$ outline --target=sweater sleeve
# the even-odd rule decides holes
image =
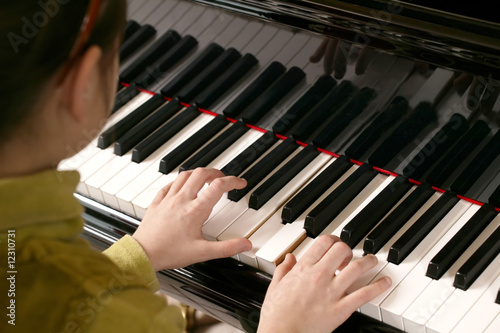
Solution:
[[[135,239],[128,235],[126,235],[121,239],[107,249],[103,253],[120,268],[125,271],[131,272],[144,279],[144,282],[155,292],[159,290],[160,286],[153,267],[148,257],[142,247]]]
[[[145,288],[126,288],[120,292],[115,294],[96,313],[94,319],[86,332],[93,333],[126,332],[161,333],[181,333],[185,331],[185,322],[179,308],[174,306],[167,306],[164,299],[158,296],[153,294]]]

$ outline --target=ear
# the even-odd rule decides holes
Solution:
[[[67,104],[71,115],[79,124],[86,124],[88,113],[91,109],[90,105],[95,97],[94,95],[96,91],[95,87],[97,83],[96,81],[98,77],[99,69],[99,62],[102,56],[102,50],[97,46],[90,46],[87,50],[74,65],[67,78],[63,84],[67,86],[62,90],[66,92]]]

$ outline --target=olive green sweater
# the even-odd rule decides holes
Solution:
[[[80,237],[83,228],[82,207],[73,195],[79,179],[78,172],[63,172],[50,170],[34,175],[0,180],[0,310],[0,332],[45,332],[50,333],[75,332],[182,332],[185,324],[178,308],[167,306],[164,299],[154,294],[159,286],[155,273],[149,260],[142,248],[132,237],[127,236],[117,242],[103,254],[91,248],[87,242]]]

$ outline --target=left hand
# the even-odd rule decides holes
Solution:
[[[235,189],[242,189],[247,185],[245,180],[232,176],[226,177],[220,170],[199,168],[191,171],[181,172],[174,182],[160,190],[148,209],[139,227],[133,235],[135,239],[143,248],[150,259],[156,271],[183,267],[202,261],[232,256],[238,253],[250,250],[252,246],[248,239],[235,239],[219,242],[207,241],[202,234],[202,225],[208,218],[214,206],[220,199],[225,192]],[[210,184],[202,190],[206,183]]]

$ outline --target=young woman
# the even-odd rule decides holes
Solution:
[[[0,6],[0,89],[2,104],[0,126],[0,238],[1,267],[0,272],[3,316],[0,326],[3,332],[181,332],[185,325],[178,309],[166,306],[163,299],[153,294],[159,288],[154,272],[164,269],[175,268],[210,259],[230,256],[250,249],[252,245],[247,239],[235,239],[223,242],[209,242],[202,237],[201,228],[212,208],[225,191],[245,187],[246,181],[235,177],[225,177],[219,170],[203,169],[181,173],[175,181],[160,191],[134,235],[124,237],[102,254],[92,249],[79,235],[83,229],[82,208],[73,196],[79,177],[78,172],[58,172],[56,167],[68,154],[84,147],[88,140],[88,134],[100,129],[112,106],[118,68],[118,53],[126,10],[126,0],[41,0],[37,1],[4,1]],[[377,263],[373,255],[349,263],[352,257],[351,249],[335,237],[326,236],[318,239],[315,244],[299,262],[290,254],[276,270],[262,309],[259,332],[330,332],[343,322],[356,309],[388,288],[390,282],[386,277],[347,296],[346,289],[361,275]],[[199,192],[206,183],[210,184],[203,192]]]

